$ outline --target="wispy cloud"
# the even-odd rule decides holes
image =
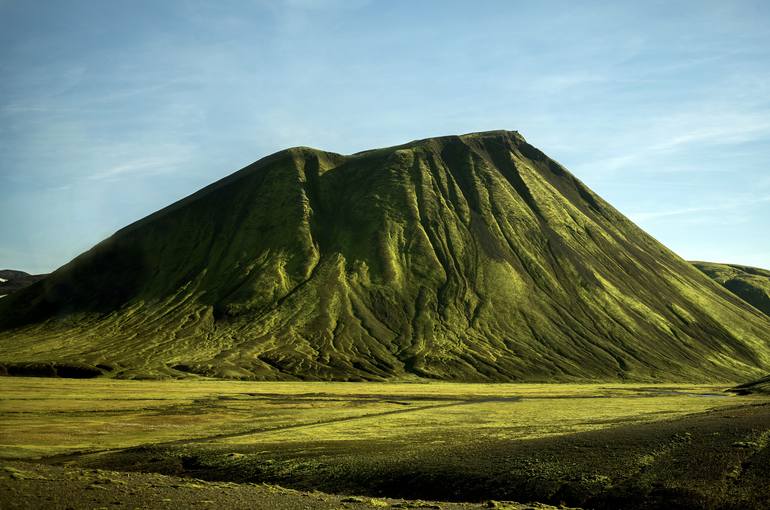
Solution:
[[[281,2],[277,2],[291,8],[298,8],[312,10],[343,9],[350,9],[359,8],[369,3],[368,0],[293,0],[284,0]]]
[[[611,80],[607,75],[580,71],[576,72],[549,74],[533,80],[528,87],[532,92],[557,94],[584,87],[592,87]]]
[[[346,153],[427,136],[506,127],[521,130],[531,142],[559,160],[623,211],[639,211],[631,217],[651,225],[650,233],[689,245],[713,243],[712,230],[691,228],[694,220],[739,221],[752,214],[751,229],[731,229],[732,243],[752,253],[767,253],[769,244],[749,232],[761,231],[767,205],[751,204],[749,195],[770,196],[770,184],[764,166],[770,153],[770,36],[761,17],[728,2],[685,4],[592,2],[590,9],[568,3],[501,3],[494,9],[480,9],[461,3],[388,3],[336,0],[261,0],[233,6],[184,0],[160,3],[152,10],[80,4],[36,10],[14,8],[4,26],[14,43],[0,49],[0,149],[4,159],[0,174],[4,188],[39,196],[39,202],[19,199],[12,214],[0,214],[0,232],[6,240],[15,232],[41,232],[55,240],[61,228],[52,226],[50,211],[30,204],[57,202],[72,214],[73,235],[59,241],[73,252],[83,247],[83,232],[111,230],[123,219],[147,213],[193,187],[279,148],[303,143]],[[46,254],[52,242],[48,239],[27,251]],[[52,186],[72,186],[51,201]],[[75,200],[76,192],[92,201]],[[10,218],[25,218],[23,226]]]
[[[654,152],[661,152],[672,151],[684,146],[701,143],[734,144],[742,143],[765,137],[770,135],[770,121],[763,115],[760,119],[753,115],[728,115],[709,119],[711,124],[704,127],[698,127],[675,135],[670,139],[651,146],[650,150]],[[692,121],[704,120],[696,118]]]
[[[98,181],[114,180],[128,175],[135,176],[140,175],[144,176],[168,172],[176,169],[181,161],[165,158],[142,158],[107,168],[87,176],[85,180]]]
[[[682,166],[670,164],[661,166],[653,163],[653,159],[665,157],[669,162],[672,156],[688,151],[697,151],[701,148],[736,145],[770,138],[770,112],[760,110],[755,112],[682,112],[665,117],[650,118],[647,127],[631,132],[625,131],[613,141],[612,136],[609,137],[609,145],[617,147],[618,153],[591,161],[581,162],[580,167],[593,174],[606,175],[630,168],[642,171],[669,172],[681,172]],[[638,142],[645,139],[645,143]]]
[[[0,112],[17,114],[18,113],[47,113],[53,111],[60,111],[60,108],[53,108],[49,106],[40,104],[10,104],[8,105],[4,105],[0,108]]]
[[[670,219],[678,217],[690,217],[707,213],[734,211],[765,203],[770,203],[770,196],[748,197],[734,197],[722,202],[703,206],[685,207],[653,211],[632,213],[627,215],[635,222],[648,222],[665,219]],[[712,217],[709,221],[714,221]]]

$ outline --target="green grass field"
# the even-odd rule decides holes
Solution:
[[[695,385],[398,383],[244,382],[206,380],[124,381],[105,379],[79,380],[35,378],[0,378],[0,456],[3,462],[22,461],[50,465],[157,475],[192,477],[212,483],[271,483],[299,490],[384,497],[479,503],[491,499],[561,503],[588,508],[650,508],[684,499],[694,502],[692,507],[730,508],[725,502],[740,501],[743,508],[761,508],[760,498],[770,495],[766,482],[770,436],[770,400],[760,396],[738,396],[723,392],[724,387]]]
[[[741,399],[721,393],[722,387],[655,385],[596,385],[466,384],[443,383],[425,384],[339,383],[262,383],[214,381],[131,381],[30,378],[3,378],[0,399],[0,456],[26,458],[93,449],[114,449],[177,441],[241,444],[277,442],[333,441],[343,439],[390,441],[402,444],[427,433],[450,437],[482,435],[501,439],[524,439],[598,429],[624,422],[649,422],[734,404]]]

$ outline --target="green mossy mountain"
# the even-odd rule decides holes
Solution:
[[[119,377],[200,375],[255,379],[368,380],[423,378],[472,381],[643,380],[747,380],[770,372],[770,320],[654,240],[516,132],[499,131],[428,139],[347,156],[301,147],[275,153],[120,231],[43,280],[0,301],[0,363],[67,363],[96,366]]]
[[[724,264],[695,261],[693,263],[697,268],[742,299],[770,317],[770,271],[753,267],[731,264]]]
[[[770,395],[770,375],[769,375],[760,379],[743,384],[730,389],[728,391],[739,394],[744,395],[759,394]]]

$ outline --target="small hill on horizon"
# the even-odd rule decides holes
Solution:
[[[607,380],[660,381],[741,381],[770,373],[770,319],[729,292],[648,235],[516,132],[497,131],[427,139],[346,156],[300,146],[273,154],[125,228],[34,285],[0,300],[0,364],[49,363],[94,366],[117,377],[174,377],[192,375],[252,379],[357,380],[564,381]]]
[[[0,270],[0,297],[10,294],[28,286],[46,277],[47,274],[32,275],[23,271],[6,269]]]
[[[692,263],[700,270],[739,297],[770,317],[770,270],[741,265],[693,261]]]
[[[728,391],[742,395],[761,394],[770,395],[770,375],[732,388]]]

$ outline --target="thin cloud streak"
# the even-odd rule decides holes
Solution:
[[[661,173],[679,171],[680,165],[661,166],[654,165],[644,168],[644,162],[652,162],[653,158],[680,153],[686,150],[696,151],[701,147],[738,145],[760,140],[770,140],[770,110],[766,115],[758,114],[727,114],[722,116],[696,113],[681,115],[679,120],[661,119],[651,121],[651,125],[658,128],[634,134],[629,138],[658,141],[640,146],[634,142],[628,144],[632,149],[616,155],[592,161],[583,162],[579,168],[601,176],[606,176],[630,168]],[[623,146],[623,141],[617,141],[614,145]],[[630,135],[625,132],[624,137]]]
[[[24,250],[44,254],[61,227],[54,228],[44,204],[56,201],[60,212],[69,212],[72,230],[63,253],[78,252],[99,241],[99,233],[112,231],[269,153],[288,146],[309,145],[343,154],[430,136],[494,129],[518,129],[534,145],[559,161],[621,211],[631,211],[660,240],[683,240],[700,250],[714,241],[708,225],[693,225],[693,218],[743,222],[722,234],[720,245],[742,246],[746,253],[768,253],[770,244],[756,234],[766,229],[767,202],[745,205],[747,189],[762,197],[770,193],[766,169],[770,154],[770,22],[764,2],[740,1],[730,8],[723,2],[640,3],[574,2],[495,3],[489,10],[458,3],[263,1],[224,5],[182,1],[125,5],[88,1],[64,7],[54,3],[44,10],[26,9],[21,2],[0,21],[13,43],[0,48],[0,150],[5,155],[0,177],[8,194],[22,197],[0,211],[0,237],[18,253],[5,264],[24,265]],[[47,263],[52,267],[64,262],[51,255]],[[51,188],[71,186],[55,195]]]
[[[724,203],[708,206],[688,207],[675,209],[646,212],[641,212],[628,214],[629,218],[636,222],[647,222],[681,216],[689,216],[695,214],[735,210],[742,209],[761,204],[770,203],[770,196],[761,196],[763,197],[743,198],[734,198]]]
[[[144,158],[121,164],[87,176],[86,180],[96,181],[113,180],[129,175],[135,177],[139,175],[146,176],[175,171],[180,165],[182,161],[176,160],[171,160],[164,158]]]

